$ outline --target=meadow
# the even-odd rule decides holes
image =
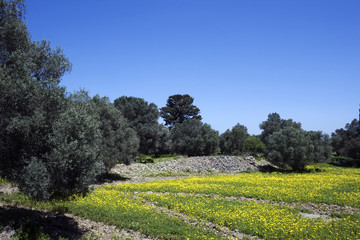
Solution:
[[[255,239],[360,239],[360,169],[336,167],[324,164],[308,166],[306,173],[264,173],[258,172],[227,175],[198,176],[174,180],[166,180],[141,183],[126,183],[100,187],[85,196],[78,195],[64,201],[36,202],[18,193],[16,198],[4,195],[0,195],[2,202],[10,204],[15,204],[54,211],[68,212],[78,216],[113,225],[123,229],[131,229],[142,232],[150,237],[165,239],[234,239],[238,238]]]

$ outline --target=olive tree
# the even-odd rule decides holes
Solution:
[[[47,140],[47,136],[52,133],[52,124],[63,109],[65,89],[58,85],[63,75],[71,70],[71,63],[63,54],[61,48],[52,49],[49,42],[45,41],[38,42],[32,41],[25,20],[25,7],[22,0],[0,0],[0,97],[0,168],[3,174],[16,181],[22,174],[22,170],[28,163],[30,159],[37,158],[48,152],[51,148]]]
[[[295,122],[291,119],[282,119],[278,113],[272,113],[268,115],[268,119],[260,124],[260,129],[262,129],[263,130],[261,134],[261,139],[266,145],[269,136],[273,133],[287,127],[293,127],[299,129],[301,128],[301,123]]]
[[[313,154],[315,149],[311,138],[308,133],[301,129],[292,127],[286,127],[275,132],[269,136],[266,147],[266,151],[268,160],[275,165],[285,169],[300,170],[304,170],[305,166],[313,162],[314,161]]]

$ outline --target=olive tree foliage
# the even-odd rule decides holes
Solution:
[[[169,136],[162,128],[162,126],[158,123],[159,115],[159,109],[154,103],[150,103],[150,104],[141,98],[123,96],[116,99],[114,102],[115,107],[120,110],[122,114],[128,121],[130,125],[136,132],[140,140],[139,152],[145,154],[156,154],[165,149],[169,141]],[[168,137],[167,139],[164,138]]]
[[[66,196],[76,192],[82,192],[86,191],[88,186],[93,183],[97,176],[105,173],[105,165],[99,158],[102,138],[101,134],[99,116],[90,98],[86,92],[82,91],[71,95],[67,99],[67,103],[64,110],[53,124],[53,132],[49,137],[49,141],[52,145],[52,150],[44,156],[44,161],[50,176],[51,187],[50,190],[54,195]]]
[[[20,180],[19,186],[21,191],[32,195],[32,197],[38,200],[49,199],[50,195],[51,197],[50,190],[51,186],[49,173],[43,161],[39,161],[35,156],[30,161],[28,165],[24,169],[23,176]]]
[[[24,15],[25,7],[22,0],[0,0],[0,143],[0,168],[1,174],[18,183],[21,190],[38,199],[45,199],[56,196],[63,196],[77,192],[86,190],[87,186],[95,181],[97,176],[105,172],[105,165],[101,156],[102,137],[100,117],[98,110],[89,96],[84,92],[67,95],[64,88],[59,86],[62,76],[71,70],[71,65],[69,61],[63,54],[60,48],[52,49],[47,41],[38,42],[32,41],[26,26]]]
[[[104,163],[108,172],[118,162],[128,164],[135,160],[139,147],[139,143],[140,141],[135,130],[131,128],[127,120],[122,115],[121,111],[116,108],[109,100],[107,97],[101,97],[97,95],[92,98],[96,111],[99,116],[100,123],[101,141],[99,146],[100,150],[99,159]]]
[[[275,132],[268,137],[266,149],[267,157],[270,162],[284,169],[300,170],[304,170],[305,166],[313,162],[314,145],[309,135],[303,129],[295,128],[290,126],[279,130]]]
[[[360,159],[360,124],[358,120],[354,119],[351,123],[347,123],[344,130],[344,128],[337,129],[333,134],[332,132],[332,146],[334,150],[337,154],[355,159]]]
[[[190,156],[194,156],[211,155],[217,153],[219,144],[219,136],[218,132],[214,130],[207,124],[203,124],[200,120],[196,119],[189,119],[181,123],[175,124],[172,134],[173,149],[176,153]]]
[[[99,157],[102,138],[100,128],[100,120],[95,107],[91,99],[86,92],[82,91],[67,96],[64,100],[64,107],[52,124],[52,131],[46,137],[48,151],[40,155],[25,160],[28,164],[24,169],[23,173],[19,179],[20,187],[22,191],[42,200],[50,197],[63,196],[67,196],[76,192],[85,192],[88,186],[94,182],[98,176],[105,172],[105,166]],[[39,170],[34,171],[35,167]]]
[[[170,127],[168,128],[172,128],[176,126],[174,125],[178,123],[183,123],[185,120],[190,119],[196,119],[201,120],[202,118],[200,114],[199,116],[200,110],[200,109],[194,105],[193,106],[194,98],[187,94],[181,95],[182,94],[177,94],[175,95],[169,96],[166,106],[161,108],[160,110],[160,114],[163,119],[164,119],[166,125]]]
[[[71,65],[69,61],[62,53],[61,48],[51,49],[48,41],[37,42],[32,41],[25,23],[25,7],[23,1],[17,0],[0,0],[0,105],[0,147],[1,169],[3,174],[10,178],[16,179],[27,164],[26,160],[42,156],[51,149],[47,141],[47,137],[52,131],[52,124],[63,109],[65,89],[58,86],[62,76],[71,70]]]
[[[271,134],[280,130],[287,127],[293,127],[299,129],[301,128],[301,123],[294,122],[292,119],[281,119],[280,115],[277,113],[272,113],[268,115],[268,119],[260,124],[260,129],[262,129],[263,130],[261,134],[261,140],[266,144],[268,140],[268,138]]]
[[[238,124],[236,124],[231,130],[227,130],[222,134],[220,136],[220,149],[222,153],[227,154],[236,155],[240,155],[244,150],[244,145],[245,141],[249,135],[245,126]]]

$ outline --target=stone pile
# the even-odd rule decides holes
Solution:
[[[197,173],[206,173],[210,172],[217,173],[237,173],[247,171],[253,171],[258,169],[258,162],[251,156],[244,157],[232,156],[200,156],[198,157],[194,157],[175,159],[170,161],[164,162],[143,164],[139,163],[135,163],[130,165],[119,164],[111,171],[124,177],[130,177],[154,175],[159,174],[172,172],[173,173],[190,173],[188,174]]]

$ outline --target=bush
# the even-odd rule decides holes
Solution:
[[[243,147],[245,152],[247,152],[254,155],[258,154],[263,153],[265,149],[265,145],[261,140],[259,137],[255,136],[250,136],[248,137],[247,137],[244,143],[244,145]]]
[[[89,97],[85,91],[71,95],[68,99],[68,103],[66,109],[62,112],[57,120],[53,125],[53,132],[49,140],[53,146],[52,151],[44,156],[47,169],[51,177],[51,192],[55,195],[66,196],[78,192],[82,192],[86,191],[88,186],[94,182],[98,176],[105,172],[105,165],[98,158],[100,151],[99,146],[101,142],[101,133],[99,127],[99,118],[93,106]]]
[[[154,159],[150,156],[145,154],[141,154],[137,156],[136,159],[138,163],[142,163],[145,164],[150,163],[154,163]]]
[[[19,186],[20,190],[38,200],[48,199],[50,196],[49,187],[50,189],[50,176],[48,172],[44,163],[33,157],[28,165],[24,168],[24,172],[23,172],[21,184]]]

